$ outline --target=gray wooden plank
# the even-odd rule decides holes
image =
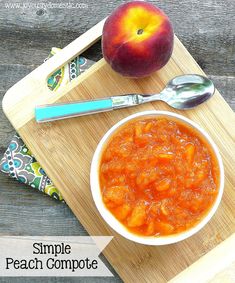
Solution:
[[[233,110],[235,113],[235,77],[229,76],[221,76],[209,75],[209,76],[213,81],[216,87],[220,92],[221,94]]]
[[[2,155],[7,146],[11,140],[11,139],[15,133],[15,130],[8,120],[3,112],[2,108],[2,104],[0,103],[0,159]],[[2,101],[2,98],[5,93],[5,91],[0,91],[0,102]]]
[[[14,129],[6,117],[2,110],[2,105],[0,105],[0,159],[1,157],[1,156],[15,133],[15,131]],[[4,93],[6,93],[0,91],[0,95]],[[1,96],[0,98],[0,103],[1,101]]]
[[[116,6],[124,1],[119,0],[111,1],[103,0],[97,1],[93,0],[87,1],[82,2],[88,5],[88,9],[43,9],[43,12],[36,8],[24,9],[7,9],[2,4],[0,8],[0,22],[1,32],[3,40],[0,47],[0,62],[13,64],[16,62],[22,62],[30,65],[35,64],[39,64],[46,55],[51,46],[63,47],[110,13]],[[188,49],[205,71],[211,74],[230,75],[234,75],[235,51],[234,53],[235,39],[235,23],[234,19],[235,9],[234,1],[210,0],[201,1],[195,0],[190,1],[186,0],[176,1],[167,0],[163,1],[149,1],[159,5],[169,16],[173,23],[176,33]],[[33,0],[29,3],[36,4],[38,0]],[[54,0],[50,3],[55,3],[59,1]]]
[[[1,173],[0,174],[0,192],[1,196],[0,201],[0,228],[1,226],[0,234],[15,235],[65,235],[87,235],[87,233],[75,217],[69,208],[66,204],[55,200],[37,190],[23,184],[19,184],[17,181],[10,178]]]
[[[5,92],[13,85],[28,74],[39,65],[28,65],[20,64],[15,63],[17,64],[0,64],[0,78],[1,76],[0,85],[0,92]],[[2,93],[1,95],[0,97],[2,97]]]

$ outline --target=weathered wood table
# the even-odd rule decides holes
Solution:
[[[51,0],[49,7],[42,7],[43,3],[49,3],[49,1],[39,3],[35,0],[28,2],[18,0],[19,7],[8,6],[14,1],[0,1],[0,36],[1,40],[0,51],[0,101],[7,89],[43,62],[52,46],[63,47],[110,13],[116,6],[125,1],[114,0],[112,1],[104,0],[94,1],[96,0],[69,1],[78,7],[73,9],[54,7],[61,1]],[[175,32],[202,68],[213,80],[221,93],[235,111],[235,3],[231,0],[184,0],[178,1],[166,0],[164,1],[151,1],[163,9],[169,16],[174,26]],[[86,231],[81,226],[66,204],[58,202],[43,194],[16,182],[3,174],[0,174],[0,234],[19,235],[87,235]],[[15,131],[4,115],[0,105],[0,157],[2,156]],[[73,278],[43,278],[34,279],[34,282],[122,282],[116,274],[114,278],[89,278],[85,279]],[[95,60],[101,59],[101,50],[99,42],[83,54],[88,58]],[[0,280],[0,282],[31,282],[32,278],[22,278],[16,279],[6,278]]]

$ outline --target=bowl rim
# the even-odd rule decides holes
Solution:
[[[217,146],[207,132],[199,125],[190,119],[182,115],[170,111],[150,110],[148,111],[143,111],[130,115],[113,125],[105,134],[100,141],[96,149],[91,163],[90,174],[90,185],[93,199],[100,214],[105,221],[112,229],[125,238],[140,244],[151,245],[155,245],[153,246],[172,244],[181,241],[193,235],[203,228],[211,219],[218,207],[222,198],[224,187],[224,168],[221,156]],[[219,166],[220,178],[217,198],[216,199],[213,205],[207,214],[203,219],[190,229],[180,233],[167,236],[142,236],[131,233],[122,223],[118,221],[106,207],[103,201],[99,183],[99,170],[100,158],[104,148],[109,139],[118,128],[128,122],[142,116],[165,116],[169,118],[173,118],[180,121],[199,132],[206,140],[211,148]]]

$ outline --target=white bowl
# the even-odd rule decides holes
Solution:
[[[193,235],[203,228],[212,217],[216,211],[218,207],[222,197],[224,186],[224,170],[222,160],[219,151],[217,147],[211,138],[204,129],[203,129],[194,122],[187,118],[181,115],[176,114],[172,112],[164,111],[156,111],[146,111],[137,113],[129,116],[123,119],[113,126],[103,137],[97,147],[92,160],[90,176],[90,182],[92,194],[94,201],[99,212],[108,225],[124,237],[135,242],[148,245],[164,245],[178,242],[187,238]],[[181,122],[195,129],[203,136],[210,146],[217,160],[219,167],[220,172],[220,176],[219,189],[217,197],[213,205],[207,214],[197,225],[192,228],[181,233],[167,236],[141,236],[131,233],[122,223],[118,221],[106,207],[103,201],[99,183],[99,171],[101,155],[113,133],[121,126],[131,120],[138,118],[143,116],[164,117],[172,118]]]

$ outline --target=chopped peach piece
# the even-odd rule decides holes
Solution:
[[[185,151],[185,155],[186,159],[189,164],[192,164],[194,158],[195,150],[195,146],[191,143],[190,143],[186,145]]]
[[[128,173],[135,172],[137,168],[135,164],[129,163],[128,163],[125,168],[125,169]]]
[[[146,234],[146,235],[151,236],[149,235],[154,235],[155,231],[155,224],[154,220],[151,220],[148,225],[147,227]]]
[[[130,143],[124,143],[126,144],[122,144],[120,147],[119,152],[120,156],[124,157],[124,158],[129,156],[131,154],[132,150],[132,144]]]
[[[135,129],[135,137],[140,137],[142,134],[142,128],[140,124],[136,124]]]
[[[138,203],[134,208],[127,223],[128,227],[138,227],[144,224],[146,217],[146,208],[144,204],[145,203]]]
[[[174,226],[171,225],[171,224],[164,222],[159,222],[155,224],[156,230],[157,231],[161,234],[163,235],[167,235],[171,234],[174,230]]]
[[[133,142],[133,137],[132,136],[128,136],[127,138],[126,136],[126,141],[129,142]]]
[[[135,141],[136,145],[137,143],[139,147],[143,147],[147,145],[149,142],[149,137],[146,135],[139,135],[141,136],[136,136]],[[147,158],[146,154],[145,156],[142,157],[145,157],[146,160]]]
[[[148,177],[146,172],[142,172],[137,176],[136,180],[136,184],[139,185],[143,185],[143,186],[148,184]]]
[[[163,199],[161,205],[161,211],[163,215],[167,216],[169,214],[168,203],[168,199]]]
[[[150,207],[149,211],[155,216],[158,215],[161,207],[161,203],[159,202],[153,202]]]
[[[150,169],[149,176],[149,183],[151,183],[157,180],[158,176],[158,174],[155,168],[151,170]]]
[[[126,186],[114,186],[109,188],[104,191],[104,201],[106,202],[111,201],[116,204],[119,205],[120,205],[124,203],[126,198],[130,192],[129,188]]]
[[[196,178],[197,182],[201,182],[200,183],[206,178],[206,176],[205,172],[201,171],[199,171],[198,173],[197,171]]]
[[[118,179],[119,183],[124,183],[125,181],[125,177],[124,176],[120,176]]]
[[[167,162],[172,160],[174,156],[172,153],[159,153],[161,154],[157,154],[159,155],[157,156],[160,161],[162,161]]]
[[[200,211],[204,209],[206,204],[205,203],[203,200],[203,199],[202,195],[197,194],[193,196],[195,197],[189,202],[189,206],[190,210],[194,213]]]
[[[148,122],[144,128],[144,132],[149,132],[149,131],[153,125],[152,122]]]
[[[136,183],[138,186],[142,186],[145,187],[151,183],[153,183],[158,177],[158,176],[157,172],[155,168],[154,168],[149,171],[148,172],[144,171],[139,174],[136,179]]]
[[[120,206],[115,209],[115,213],[116,217],[120,220],[123,220],[130,214],[131,210],[131,206],[128,204],[124,204]]]
[[[185,180],[185,187],[188,188],[192,189],[198,187],[206,177],[206,173],[202,171],[198,171],[195,175],[193,173],[193,176],[186,179]]]
[[[164,179],[163,179],[159,182],[157,183],[155,187],[157,191],[164,191],[169,189],[171,184],[171,180],[167,178],[166,178]]]
[[[104,161],[107,162],[111,160],[112,160],[113,154],[112,150],[109,148],[106,150],[106,153],[104,157]]]

